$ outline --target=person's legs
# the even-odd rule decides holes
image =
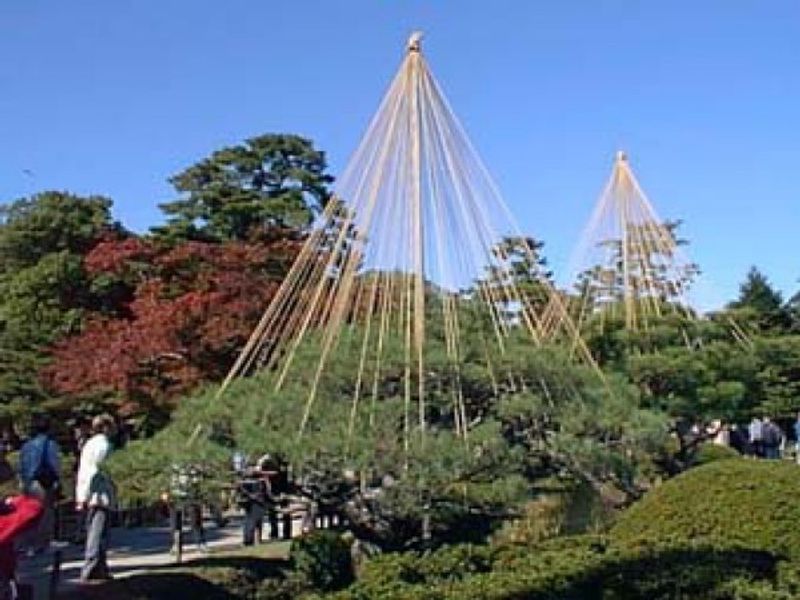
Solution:
[[[55,491],[44,491],[42,500],[43,506],[43,512],[37,528],[37,541],[36,550],[46,550],[49,548],[55,532]]]
[[[255,530],[255,521],[253,513],[254,509],[254,504],[248,504],[245,509],[245,515],[243,533],[243,543],[246,547],[254,544]]]
[[[181,544],[183,513],[175,504],[170,504],[169,509],[170,523],[171,541],[170,554],[177,554],[179,549],[177,545]]]
[[[108,515],[106,509],[95,507],[89,509],[87,515],[87,534],[84,565],[81,572],[81,580],[104,578],[108,575],[108,569],[106,561],[106,554],[108,530]]]
[[[36,498],[41,501],[43,510],[40,517],[33,527],[27,530],[17,538],[17,548],[27,551],[31,555],[48,549],[53,536],[55,523],[54,504],[54,494],[44,489],[39,482],[33,481],[22,489],[24,495]]]
[[[190,505],[190,517],[195,544],[199,549],[204,550],[206,549],[206,542],[203,521],[202,505],[198,503]]]
[[[244,545],[254,545],[258,531],[262,524],[264,509],[261,505],[254,503],[247,506],[244,527]]]
[[[268,511],[269,533],[269,539],[274,540],[278,539],[279,535],[279,525],[278,514],[275,505],[270,506]]]

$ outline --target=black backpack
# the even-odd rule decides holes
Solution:
[[[48,446],[52,441],[48,438],[47,438],[42,448],[39,463],[33,477],[34,481],[37,481],[44,489],[49,490],[54,489],[57,485],[59,481],[58,475],[53,469],[47,460],[47,454]]]

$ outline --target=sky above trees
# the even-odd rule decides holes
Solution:
[[[748,266],[756,263],[787,296],[795,291],[800,270],[794,247],[800,214],[799,76],[795,63],[800,47],[800,5],[789,1],[762,3],[724,1],[652,3],[613,1],[591,3],[381,2],[368,1],[276,3],[144,0],[123,6],[95,0],[74,4],[40,0],[7,0],[0,11],[0,185],[3,202],[49,188],[113,197],[115,217],[140,232],[162,221],[157,204],[173,199],[168,178],[217,148],[268,131],[300,132],[327,153],[333,175],[341,172],[400,61],[407,32],[419,27],[428,33],[423,45],[432,67],[525,232],[545,241],[550,261],[559,276],[603,186],[616,149],[626,149],[646,191],[664,218],[683,218],[690,253],[706,274],[698,289],[698,302],[711,307],[733,297]]]

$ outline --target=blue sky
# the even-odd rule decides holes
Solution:
[[[645,190],[663,217],[684,219],[690,254],[706,272],[699,301],[709,307],[733,296],[749,265],[756,264],[787,294],[800,286],[800,1],[722,0],[653,2],[615,1],[345,1],[143,0],[125,2],[102,0],[2,0],[0,7],[0,201],[51,188],[112,196],[117,218],[139,231],[161,220],[156,204],[174,197],[166,178],[217,148],[263,132],[300,132],[327,152],[333,174],[342,169],[402,58],[405,39],[411,29],[424,29],[427,59],[524,230],[545,240],[552,265],[565,266],[609,171],[616,148],[625,148]]]

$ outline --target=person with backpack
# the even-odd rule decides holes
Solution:
[[[271,496],[268,477],[261,471],[261,464],[253,468],[245,470],[242,478],[237,485],[238,504],[245,512],[245,516],[243,528],[243,546],[252,546],[257,540],[261,541],[261,532],[263,525],[263,521]]]
[[[47,550],[54,535],[55,515],[55,506],[60,489],[60,454],[59,445],[50,437],[50,419],[44,414],[33,415],[31,436],[20,449],[18,470],[22,493],[36,498],[42,503],[42,515],[36,528],[32,530],[26,543],[21,544],[27,547],[28,553],[32,555]]]

